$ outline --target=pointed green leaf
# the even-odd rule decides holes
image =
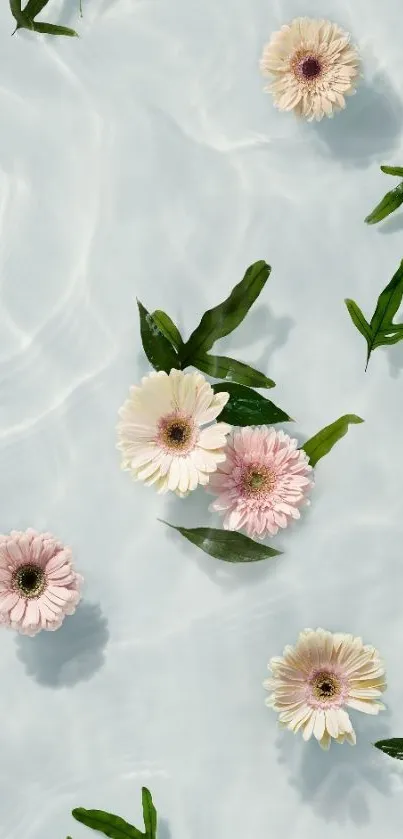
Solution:
[[[253,425],[270,424],[293,421],[289,416],[272,402],[268,400],[259,393],[243,385],[227,382],[212,385],[214,392],[226,392],[230,394],[230,398],[217,420],[227,422],[235,426],[246,426]]]
[[[162,522],[178,532],[193,544],[211,556],[224,561],[234,563],[239,563],[259,561],[282,554],[280,552],[261,543],[256,542],[248,537],[238,532],[204,527],[190,529],[173,525],[167,522]]]
[[[43,34],[47,34],[59,36],[75,37],[79,37],[77,32],[67,27],[52,24],[48,23],[44,23],[33,21],[31,28],[35,31]]]
[[[403,167],[393,166],[381,165],[380,169],[383,172],[390,175],[395,176],[403,177]]]
[[[151,316],[158,328],[171,344],[177,352],[183,344],[183,341],[180,332],[170,317],[162,310],[155,310]]]
[[[333,447],[347,432],[350,424],[357,424],[365,421],[356,415],[344,415],[328,426],[324,428],[302,446],[301,449],[305,451],[309,458],[310,465],[315,466],[318,461],[324,456],[330,452]]]
[[[24,14],[32,20],[34,18],[40,13],[50,0],[28,0],[28,2],[24,9]]]
[[[212,309],[205,312],[198,326],[190,336],[181,353],[182,367],[193,364],[193,359],[205,354],[217,340],[229,334],[238,327],[261,292],[271,272],[271,268],[264,260],[255,263],[248,268],[242,281],[235,286],[227,299]]]
[[[144,839],[144,834],[120,817],[110,813],[95,809],[89,810],[80,807],[73,809],[72,814],[75,819],[85,825],[104,834],[111,839]]]
[[[358,306],[353,300],[349,299],[345,299],[346,305],[351,318],[354,324],[358,330],[365,338],[368,344],[371,340],[371,328],[364,316],[361,310]]]
[[[157,814],[152,799],[151,793],[147,788],[143,787],[142,790],[142,802],[144,822],[146,830],[146,835],[147,839],[156,839],[157,829]]]
[[[400,265],[389,284],[385,288],[379,297],[375,311],[370,323],[370,326],[374,337],[380,331],[392,326],[393,318],[400,307],[403,295],[403,260]]]
[[[169,373],[172,368],[179,369],[179,363],[178,357],[170,342],[160,330],[150,314],[141,303],[137,300],[139,312],[141,337],[144,351],[153,368],[158,371],[162,370]]]
[[[384,219],[398,208],[399,208],[403,201],[403,182],[394,189],[386,194],[379,204],[374,209],[365,219],[366,224],[374,224]]]
[[[206,354],[206,355],[193,358],[192,362],[193,366],[205,373],[215,378],[219,378],[229,382],[236,382],[249,387],[266,388],[270,388],[275,387],[275,382],[248,365],[231,358]]]
[[[10,4],[10,9],[15,20],[16,20],[17,24],[15,31],[21,28],[32,28],[32,23],[30,20],[22,10],[21,5],[21,0],[9,0]]]
[[[391,757],[401,760],[403,760],[403,738],[392,738],[378,741],[374,743],[375,747]]]
[[[392,345],[403,340],[403,335],[401,331],[392,334],[386,335],[379,334],[377,338],[375,339],[373,344],[372,349],[375,349],[380,346]]]

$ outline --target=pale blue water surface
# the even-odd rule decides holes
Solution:
[[[1,632],[1,706],[0,839],[85,839],[91,832],[74,822],[69,811],[77,805],[113,810],[141,827],[141,785],[150,787],[161,819],[159,839],[244,839],[285,836],[290,839],[401,838],[403,813],[403,768],[370,746],[378,738],[403,735],[402,601],[402,486],[403,344],[375,351],[366,375],[364,341],[351,324],[342,300],[353,296],[368,315],[403,255],[402,214],[372,229],[362,219],[394,182],[379,172],[380,163],[403,164],[403,63],[400,3],[244,0],[84,0],[84,20],[79,21],[75,2],[53,0],[44,18],[79,28],[80,40],[52,39],[25,32],[9,37],[14,26],[6,1],[0,9],[0,236],[1,258],[0,359],[0,531],[31,527],[51,531],[73,548],[77,567],[85,576],[84,602],[58,633],[29,638]],[[251,262],[264,258],[274,267],[269,283],[245,324],[219,350],[251,362],[277,381],[272,399],[298,420],[295,430],[301,441],[344,413],[355,412],[364,418],[318,467],[312,505],[299,524],[275,541],[285,552],[280,559],[251,567],[226,566],[202,554],[156,521],[158,516],[179,524],[213,524],[202,490],[186,501],[162,499],[121,473],[114,440],[117,412],[129,389],[148,369],[141,349],[135,297],[150,309],[165,308],[188,335],[203,311],[223,299]],[[333,745],[329,753],[277,729],[275,714],[264,706],[266,664],[306,626],[356,633],[380,649],[388,671],[387,713],[374,719],[353,714],[358,736],[357,747]],[[363,54],[365,82],[344,113],[315,127],[274,111],[257,69],[261,50],[272,31],[299,14],[333,19],[352,32]]]

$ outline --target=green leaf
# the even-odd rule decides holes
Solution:
[[[174,349],[169,341],[161,331],[149,313],[141,303],[137,300],[140,318],[140,328],[143,347],[146,355],[153,368],[158,371],[162,370],[169,373],[172,368],[178,369],[180,366],[178,357]]]
[[[232,425],[243,426],[280,423],[281,422],[294,422],[289,416],[272,402],[268,400],[259,393],[243,385],[232,383],[217,383],[212,386],[215,393],[222,392],[229,392],[230,398],[217,420],[230,423]]]
[[[351,318],[354,324],[358,330],[365,338],[368,344],[370,343],[371,339],[371,328],[364,316],[361,310],[358,306],[353,300],[349,299],[344,299]]]
[[[57,35],[61,36],[74,37],[79,37],[77,32],[67,27],[52,24],[48,23],[44,23],[33,21],[31,28],[35,31],[44,34]]]
[[[309,458],[310,465],[315,466],[318,461],[324,456],[330,452],[333,447],[347,432],[350,424],[355,424],[362,423],[364,420],[357,416],[348,414],[341,417],[337,420],[317,433],[314,437],[311,438],[300,448],[305,451]]]
[[[85,825],[104,834],[111,839],[144,839],[144,834],[120,817],[110,813],[100,810],[88,810],[80,807],[73,809],[72,814],[75,819]]]
[[[157,827],[157,814],[152,799],[151,793],[147,788],[143,787],[142,790],[142,799],[143,815],[147,839],[156,839]]]
[[[17,24],[15,31],[21,28],[32,28],[31,22],[22,10],[21,7],[21,0],[9,0],[10,4],[10,9],[15,20],[16,20]]]
[[[370,323],[370,326],[373,333],[388,329],[393,332],[393,318],[400,307],[403,295],[403,260],[400,265],[389,284],[385,288],[379,296],[375,311]]]
[[[248,365],[231,358],[220,356],[214,356],[206,355],[193,358],[192,362],[193,366],[205,373],[215,378],[223,379],[229,382],[236,382],[250,387],[267,388],[275,387],[275,382]]]
[[[403,760],[403,738],[390,738],[392,739],[381,740],[374,743],[375,747],[380,750],[384,753],[396,759]]]
[[[393,319],[401,304],[403,296],[403,260],[400,265],[390,282],[380,294],[374,314],[368,324],[358,306],[351,300],[345,301],[351,317],[356,327],[366,339],[367,345],[367,351],[366,370],[373,350],[380,346],[393,344],[403,339],[403,324],[393,324]]]
[[[50,0],[28,0],[28,2],[24,9],[24,14],[32,20],[34,18],[40,13]]]
[[[167,522],[162,522],[178,532],[194,545],[213,557],[227,562],[238,563],[259,561],[282,554],[280,552],[261,543],[256,542],[248,537],[238,532],[204,527],[190,529],[173,525]]]
[[[379,204],[374,209],[365,219],[366,224],[373,224],[377,223],[385,218],[397,209],[403,202],[403,182],[394,189],[386,194]]]
[[[204,355],[213,345],[219,339],[229,334],[238,327],[261,292],[271,272],[271,268],[264,260],[255,263],[248,268],[242,281],[235,286],[227,299],[212,309],[205,312],[198,326],[190,336],[181,353],[182,367],[193,364],[193,359]]]
[[[162,310],[156,310],[150,315],[161,332],[171,344],[177,352],[183,345],[183,341],[180,332],[170,317]]]
[[[403,177],[403,167],[393,166],[381,165],[380,169],[383,173],[395,176]]]

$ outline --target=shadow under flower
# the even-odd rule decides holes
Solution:
[[[74,615],[66,617],[61,627],[55,632],[43,631],[33,638],[20,635],[17,638],[18,657],[25,666],[27,673],[39,683],[48,687],[70,687],[81,681],[89,680],[104,664],[104,651],[109,638],[108,625],[99,605],[82,601],[78,607]]]
[[[392,151],[398,143],[403,123],[403,105],[386,76],[378,73],[370,84],[366,81],[361,82],[355,95],[346,99],[346,110],[335,115],[334,119],[324,119],[313,127],[327,151],[346,165],[366,167],[374,160],[378,161]]]
[[[276,744],[280,752],[279,763],[294,767],[289,782],[300,794],[302,799],[310,803],[318,816],[328,822],[335,822],[343,826],[350,821],[357,826],[364,826],[370,822],[370,814],[368,800],[374,790],[385,796],[393,793],[392,776],[391,770],[372,744],[377,740],[390,737],[389,727],[377,717],[354,718],[353,723],[357,736],[357,745],[352,747],[348,744],[339,744],[332,742],[329,752],[323,751],[313,739],[307,743],[303,743],[300,735],[293,736],[291,732],[285,731],[280,736]],[[300,752],[301,759],[297,760]]]

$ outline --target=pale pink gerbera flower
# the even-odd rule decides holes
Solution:
[[[265,703],[278,712],[281,727],[290,729],[295,733],[301,730],[305,741],[314,736],[323,749],[328,749],[332,738],[341,744],[345,740],[354,746],[356,738],[346,707],[374,715],[386,708],[378,699],[386,688],[384,667],[376,648],[363,644],[361,638],[341,633],[333,634],[320,628],[315,631],[307,629],[300,633],[296,646],[286,646],[282,657],[272,658],[268,666],[274,676],[263,683],[272,693]]]
[[[345,96],[354,94],[360,71],[360,64],[357,50],[350,42],[350,35],[342,30],[337,24],[324,20],[315,20],[307,18],[296,18],[288,25],[282,26],[281,30],[274,33],[264,50],[260,65],[263,74],[274,79],[267,88],[273,95],[275,107],[283,111],[293,111],[299,116],[305,117],[309,121],[315,119],[319,121],[325,116],[332,117],[333,113],[345,107]]]
[[[12,531],[8,536],[0,535],[0,622],[24,634],[34,636],[41,630],[57,630],[61,625],[65,616],[73,614],[80,599],[80,586],[83,578],[73,570],[71,550],[58,541],[49,533],[40,534],[31,528],[24,532]]]
[[[230,397],[225,391],[215,394],[211,386],[200,373],[187,373],[172,369],[169,375],[164,372],[153,372],[142,379],[141,386],[130,388],[130,396],[119,412],[121,420],[118,426],[118,447],[122,453],[122,468],[131,472],[134,479],[156,487],[159,493],[174,491],[181,497],[186,495],[200,484],[205,486],[219,463],[225,460],[224,447],[231,426],[223,422],[211,424],[221,412]],[[210,422],[209,428],[200,427]]]
[[[245,529],[248,535],[262,538],[275,535],[279,528],[285,528],[291,520],[300,518],[299,506],[309,503],[306,497],[313,484],[311,467],[305,452],[297,449],[298,443],[282,431],[277,431],[273,428],[261,427],[252,428],[246,427],[233,432],[228,439],[225,451],[226,459],[211,478],[207,490],[219,497],[209,506],[211,510],[224,514],[224,528],[230,530]]]

